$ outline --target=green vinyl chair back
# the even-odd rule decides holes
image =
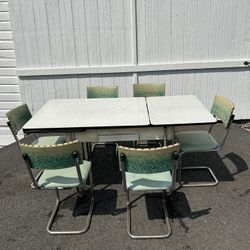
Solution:
[[[175,165],[176,156],[178,156],[179,150],[179,144],[175,144],[167,147],[151,148],[142,149],[140,148],[130,148],[119,146],[118,150],[120,157],[120,162],[124,167],[126,172],[147,174],[163,172],[168,171],[172,171]]]
[[[224,124],[226,128],[229,126],[230,120],[232,116],[234,109],[235,108],[233,103],[230,100],[223,96],[216,95],[213,102],[211,110],[211,113],[217,118],[221,120]]]
[[[165,96],[165,84],[163,83],[159,84],[133,84],[133,96],[136,97],[142,97],[159,96]]]
[[[88,86],[87,89],[87,98],[118,98],[118,86]]]
[[[13,134],[16,135],[21,128],[30,120],[32,116],[28,107],[27,104],[23,104],[6,113],[6,115],[9,121],[8,120],[8,124]]]
[[[60,169],[75,166],[77,163],[78,165],[83,163],[81,152],[81,145],[79,141],[73,141],[75,142],[70,142],[62,144],[54,145],[39,146],[35,146],[24,144],[20,144],[21,151],[26,162],[27,161],[30,168],[43,169]]]

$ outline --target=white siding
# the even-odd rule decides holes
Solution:
[[[10,0],[9,2],[12,15],[12,25],[14,36],[18,68],[39,68],[84,66],[111,65],[117,64],[125,65],[131,63],[131,37],[130,32],[131,28],[130,17],[130,1],[118,0],[113,0],[109,1],[105,0],[61,0],[59,1],[47,0],[34,1],[30,0]]]
[[[6,124],[7,119],[6,118],[5,113],[9,110],[19,105],[21,101],[19,84],[18,82],[18,78],[16,75],[16,64],[14,48],[12,33],[11,29],[9,13],[8,4],[7,0],[5,1],[0,1],[0,147],[7,145],[14,141],[14,139],[10,132],[10,131]]]
[[[250,0],[244,0],[145,0],[62,0],[58,1],[50,0],[9,0],[17,60],[17,73],[21,76],[20,81],[23,100],[29,104],[33,112],[37,111],[45,101],[51,98],[74,98],[85,97],[86,85],[98,85],[119,84],[120,96],[132,96],[132,84],[137,78],[139,83],[146,82],[165,82],[167,94],[196,94],[209,109],[215,93],[219,93],[227,96],[236,104],[236,119],[250,119],[250,111],[248,101],[250,95],[249,84],[250,75],[249,68],[242,63],[250,58]],[[12,43],[1,43],[7,51],[11,50]],[[7,19],[4,27],[2,22],[2,30],[9,26]],[[10,71],[9,75],[15,73]]]

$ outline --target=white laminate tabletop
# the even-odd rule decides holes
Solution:
[[[78,129],[109,127],[122,127],[145,126],[149,125],[149,118],[145,98],[141,97],[137,98],[111,98],[89,99],[57,99],[48,101],[23,127],[23,131],[27,132],[43,130],[54,130],[58,129],[62,131],[69,129]]]
[[[199,100],[196,96],[192,95],[183,95],[181,96],[176,96],[154,97],[149,97],[145,100],[147,100],[148,109],[149,113],[150,121],[152,125],[178,125],[199,124],[204,124],[215,123],[216,119],[213,116],[207,109]]]

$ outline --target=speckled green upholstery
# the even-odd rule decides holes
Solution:
[[[125,164],[124,165],[123,171],[125,171],[125,178],[126,188],[130,190],[138,191],[157,190],[164,190],[169,189],[172,185],[172,178],[171,171],[174,169],[176,157],[176,152],[178,155],[179,149],[179,144],[175,144],[167,147],[155,148],[140,149],[128,148],[120,146],[118,147],[118,151],[121,158],[120,159],[121,164]]]
[[[38,182],[38,186],[44,188],[61,188],[59,187],[67,188],[79,186],[80,184],[78,176],[75,165],[74,167],[65,168],[65,169],[48,170],[44,170],[43,175],[39,178]],[[83,182],[86,183],[87,178],[88,178],[91,166],[91,163],[88,161],[82,161],[84,162],[80,165],[80,169]]]
[[[148,174],[153,173],[157,173],[172,170],[174,164],[173,153],[178,152],[179,148],[179,144],[178,144],[167,147],[152,148],[140,149],[130,148],[119,146],[118,149],[119,155],[124,154],[126,159],[124,160],[126,168],[126,172],[139,173]]]
[[[42,136],[44,137],[40,137],[33,141],[32,144],[34,146],[42,146],[46,145],[61,144],[65,143],[66,141],[65,137],[61,136]]]
[[[75,166],[76,163],[72,153],[75,152],[77,153],[80,165],[83,162],[81,154],[81,149],[80,142],[76,141],[75,142],[71,142],[63,144],[56,145],[36,146],[24,144],[20,144],[22,154],[26,154],[28,157],[29,165],[31,168],[44,169],[60,169]]]
[[[118,86],[88,86],[87,89],[87,98],[117,98],[118,96]]]
[[[213,104],[211,109],[211,113],[216,117],[222,121],[225,125],[225,127],[227,127],[231,116],[233,112],[234,108],[234,104],[229,100],[226,97],[222,96],[216,95],[214,99]]]
[[[181,151],[186,152],[193,152],[208,151],[213,150],[218,148],[218,145],[216,141],[211,134],[207,131],[189,131],[185,132],[181,132],[176,134],[176,137],[181,146],[180,147]]]
[[[30,120],[32,116],[28,107],[27,104],[23,104],[13,109],[6,113],[7,118],[9,119],[10,127],[13,133],[16,134],[17,134],[20,129]]]
[[[142,97],[159,96],[165,96],[165,85],[164,83],[162,84],[133,84],[133,96],[136,97]]]

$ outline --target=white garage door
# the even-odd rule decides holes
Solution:
[[[18,82],[18,78],[16,75],[16,64],[14,48],[11,27],[10,19],[9,14],[8,4],[7,0],[6,1],[0,0],[0,148],[11,143],[14,141],[9,129],[6,125],[6,120],[5,113],[9,110],[19,105],[21,101],[20,95],[20,91]]]

